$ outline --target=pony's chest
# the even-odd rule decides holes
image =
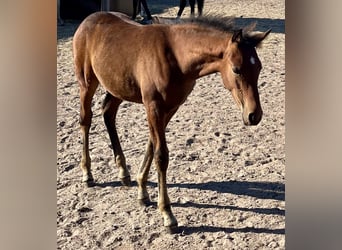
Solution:
[[[171,107],[179,106],[184,103],[189,95],[193,89],[195,84],[195,81],[181,81],[177,82],[170,82],[165,88],[160,91],[166,104]]]

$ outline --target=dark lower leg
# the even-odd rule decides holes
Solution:
[[[194,16],[195,10],[195,0],[189,0],[189,2],[191,10],[191,16]]]
[[[134,20],[136,18],[137,14],[138,5],[140,5],[140,0],[133,0],[133,12],[132,19]]]
[[[186,5],[186,0],[180,0],[179,10],[177,14],[178,18],[179,17],[181,16]]]
[[[203,13],[204,0],[197,0],[198,10],[198,14],[200,17]]]
[[[146,0],[141,0],[141,2],[145,11],[146,15],[147,15],[147,19],[150,19],[148,20],[152,19],[152,17],[147,4]]]
[[[118,108],[122,101],[112,96],[108,92],[103,103],[103,115],[105,124],[110,137],[111,142],[113,149],[116,164],[119,169],[119,177],[124,185],[130,185],[130,175],[128,169],[126,165],[126,161],[120,144],[115,124],[115,119]]]

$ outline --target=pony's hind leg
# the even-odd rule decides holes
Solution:
[[[82,137],[83,145],[82,156],[80,166],[83,173],[82,181],[87,183],[88,186],[91,186],[93,183],[93,177],[91,171],[91,159],[89,153],[89,130],[91,125],[92,115],[91,105],[92,99],[98,85],[98,83],[96,80],[87,82],[90,84],[86,85],[80,77],[80,122]]]
[[[107,92],[107,93],[102,105],[104,121],[109,134],[114,153],[115,159],[116,164],[119,169],[119,177],[123,185],[130,186],[131,184],[130,174],[128,168],[127,168],[125,159],[119,140],[117,133],[115,122],[117,111],[119,106],[123,101],[117,98],[116,98]]]
[[[140,205],[144,206],[148,206],[150,203],[150,199],[147,190],[146,186],[149,172],[153,158],[153,145],[151,139],[149,139],[147,146],[146,152],[141,167],[140,167],[137,175],[138,193],[138,198]]]

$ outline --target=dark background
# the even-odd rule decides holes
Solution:
[[[101,9],[101,0],[60,0],[60,14],[62,19],[70,19],[81,20],[83,19],[90,14],[94,12],[102,10]]]

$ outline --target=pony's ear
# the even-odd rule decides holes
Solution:
[[[242,41],[242,29],[240,29],[235,31],[234,31],[233,35],[231,39],[232,42],[236,42],[238,43]]]
[[[248,33],[244,34],[244,38],[246,38],[247,42],[251,44],[254,47],[258,47],[258,46],[268,35],[271,31],[271,29],[268,30],[264,32],[259,32],[255,31],[247,32]]]

